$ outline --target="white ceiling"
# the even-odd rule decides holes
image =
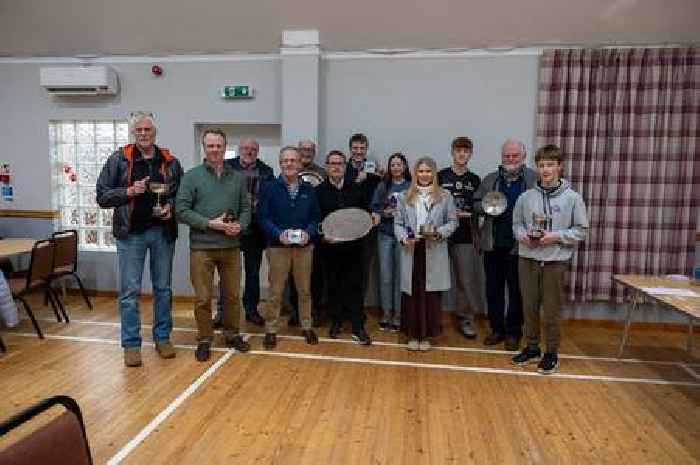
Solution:
[[[323,50],[361,50],[383,48],[437,49],[452,48],[465,49],[554,45],[610,45],[700,43],[700,0],[431,0],[348,0],[256,0],[252,1],[208,0],[122,0],[118,1],[80,0],[0,0],[0,55],[18,56],[98,54],[105,55],[180,54],[236,52],[269,52],[279,50],[281,31],[288,29],[319,29]]]

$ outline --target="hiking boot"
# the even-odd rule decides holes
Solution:
[[[156,342],[155,344],[156,350],[160,356],[162,358],[166,359],[170,359],[175,358],[176,354],[175,350],[173,346],[170,341],[163,341],[161,342]]]
[[[124,349],[124,362],[125,366],[130,367],[138,367],[142,365],[142,363],[140,347],[132,347],[134,348],[129,347]]]

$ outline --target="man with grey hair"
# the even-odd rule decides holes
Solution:
[[[104,164],[96,184],[97,203],[103,208],[113,208],[112,232],[116,240],[119,275],[119,293],[118,302],[121,321],[121,344],[124,349],[124,360],[126,367],[141,366],[141,345],[139,300],[145,259],[148,251],[153,295],[153,338],[158,354],[164,358],[175,358],[175,352],[170,340],[172,325],[171,305],[172,297],[171,283],[174,248],[177,232],[177,225],[174,218],[174,205],[182,174],[181,165],[169,150],[155,144],[157,130],[153,116],[149,113],[139,112],[132,115],[129,122],[130,133],[135,142],[120,148],[112,154]]]
[[[484,253],[484,266],[486,278],[486,292],[491,333],[484,340],[484,345],[495,345],[505,341],[505,350],[518,351],[522,334],[523,316],[518,274],[518,257],[517,243],[513,234],[513,209],[517,199],[521,194],[535,185],[537,178],[536,172],[525,166],[526,152],[525,145],[520,140],[509,138],[502,144],[501,155],[502,162],[498,169],[486,176],[474,195],[474,210],[486,216],[479,234],[479,247]],[[507,208],[503,213],[495,217],[484,214],[481,200],[490,191],[502,192],[507,200]],[[508,291],[508,308],[506,313],[505,306],[505,293],[506,283]]]
[[[243,252],[245,277],[243,300],[246,321],[259,326],[264,325],[264,320],[257,309],[260,299],[260,280],[259,276],[263,250],[267,247],[265,236],[259,225],[259,220],[257,212],[258,199],[263,185],[275,178],[271,167],[258,158],[259,144],[256,139],[249,137],[243,137],[239,142],[238,146],[239,156],[232,159],[225,160],[225,164],[243,175],[252,210],[252,218],[250,226],[241,237],[241,248]],[[223,294],[221,292],[215,320],[215,326],[220,326],[223,319]]]
[[[326,177],[326,170],[315,162],[316,150],[316,143],[310,139],[303,139],[298,142],[297,149],[300,155],[301,167],[301,172],[306,171],[313,172],[324,178]]]
[[[310,287],[313,251],[314,247],[311,241],[317,235],[320,211],[314,187],[300,178],[299,174],[301,165],[298,150],[292,146],[285,146],[280,152],[279,159],[281,175],[267,185],[261,196],[260,209],[261,225],[269,240],[270,278],[271,295],[265,315],[266,321],[266,332],[263,344],[267,350],[276,347],[276,334],[279,327],[279,319],[282,295],[286,278],[290,273],[294,278],[295,286],[298,293],[303,336],[308,344],[315,344],[319,341],[312,328]]]

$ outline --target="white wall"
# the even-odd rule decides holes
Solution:
[[[261,59],[247,59],[239,61],[201,61],[159,62],[165,71],[161,78],[154,77],[150,70],[153,60],[134,63],[116,61],[111,63],[120,76],[121,92],[117,97],[56,99],[48,96],[39,85],[39,67],[58,63],[15,60],[0,61],[0,116],[3,122],[0,126],[0,139],[3,149],[0,161],[11,163],[16,196],[12,203],[2,202],[1,208],[28,209],[51,209],[50,172],[48,141],[48,120],[56,119],[126,118],[130,111],[145,110],[155,113],[159,130],[158,143],[171,149],[180,159],[185,169],[192,167],[196,156],[195,124],[199,122],[218,122],[264,124],[280,124],[280,85],[279,60],[273,56]],[[85,252],[80,255],[81,274],[88,288],[116,289],[116,253]],[[188,229],[181,226],[175,259],[173,282],[174,294],[187,295],[192,293],[188,273]],[[51,221],[2,218],[0,222],[0,234],[20,236],[33,234],[39,237],[52,231]],[[257,88],[256,99],[230,101],[219,98],[220,86],[233,83],[250,83]],[[151,288],[146,274],[144,288]]]
[[[370,138],[370,154],[386,163],[387,156],[396,151],[403,151],[411,162],[419,156],[427,154],[436,158],[440,166],[448,166],[450,158],[450,143],[454,137],[464,135],[471,137],[475,143],[475,154],[471,163],[472,170],[482,176],[496,168],[500,155],[500,147],[504,139],[510,136],[521,138],[530,149],[534,139],[535,111],[538,69],[538,55],[432,58],[391,58],[327,59],[322,62],[321,111],[321,147],[324,153],[331,149],[347,150],[349,137],[355,132],[363,132]]]

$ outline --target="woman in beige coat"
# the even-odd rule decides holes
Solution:
[[[394,221],[394,230],[397,240],[402,244],[401,257],[402,329],[407,334],[409,350],[430,350],[429,338],[439,336],[441,332],[441,292],[450,289],[450,274],[447,239],[456,229],[458,222],[452,195],[438,184],[436,163],[432,158],[423,157],[416,162],[413,169],[411,187],[399,197],[397,211]]]

